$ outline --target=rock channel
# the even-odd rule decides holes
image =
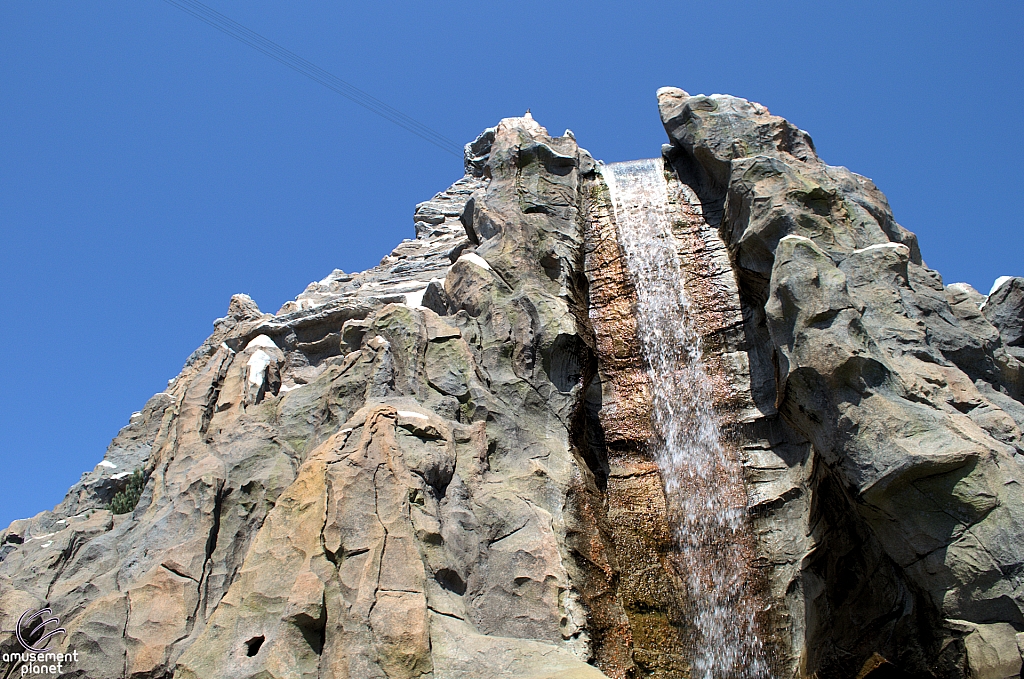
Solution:
[[[569,133],[555,138],[528,116],[503,120],[466,147],[466,176],[415,210],[416,233],[366,273],[334,272],[271,315],[240,294],[165,392],[151,398],[59,506],[0,531],[0,629],[11,631],[24,611],[50,606],[65,630],[50,646],[79,653],[62,677],[114,678],[523,678],[542,679],[740,676],[701,669],[707,640],[691,560],[679,546],[677,511],[655,451],[660,437],[637,315],[637,292],[618,239],[614,202],[599,165]],[[665,88],[657,96],[669,142],[653,165],[664,173],[666,217],[704,363],[722,448],[741,465],[740,542],[708,543],[709,556],[743,554],[738,570],[759,656],[746,675],[782,677],[1009,677],[1019,675],[1024,637],[1024,441],[1024,278],[1001,279],[987,298],[964,284],[947,285],[923,262],[914,236],[896,223],[882,193],[865,177],[820,162],[808,134],[745,99]],[[132,513],[114,516],[105,506],[137,467],[149,475],[140,501]],[[21,650],[15,639],[4,637],[2,652]]]

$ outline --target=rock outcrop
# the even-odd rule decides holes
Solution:
[[[581,174],[593,174],[595,164],[570,136],[553,138],[528,117],[505,120],[475,143],[467,177],[415,210],[417,239],[400,244],[377,268],[355,276],[336,271],[273,315],[261,313],[248,297],[236,296],[209,340],[191,357],[182,373],[118,434],[105,460],[55,509],[5,530],[0,595],[6,630],[22,611],[49,603],[68,633],[61,643],[81,654],[69,677],[355,677],[604,676],[588,662],[595,652],[580,581],[583,564],[568,545],[591,532],[572,497],[596,489],[593,473],[574,441],[586,383],[594,369],[582,267],[583,224],[577,207]],[[150,478],[132,515],[114,516],[104,508],[124,471],[143,465]]]
[[[594,160],[569,133],[554,138],[529,116],[505,119],[466,147],[466,176],[414,211],[416,239],[404,241],[374,269],[356,274],[335,271],[271,315],[237,294],[207,340],[115,438],[102,462],[74,486],[59,506],[0,532],[0,629],[13,630],[21,613],[49,606],[65,629],[51,649],[79,652],[62,676],[155,678],[595,678],[687,677],[694,659],[693,612],[660,471],[652,454],[651,393],[637,330],[635,291],[622,261],[608,189]],[[663,151],[673,231],[727,449],[742,463],[753,557],[747,567],[761,609],[755,615],[773,676],[1010,677],[1021,670],[1016,634],[1024,632],[1023,363],[1024,279],[1005,280],[986,298],[962,283],[946,286],[922,261],[914,236],[896,223],[882,194],[867,179],[819,161],[807,134],[746,100],[663,89],[658,100],[670,142]],[[146,487],[134,512],[115,516],[106,507],[137,467],[146,471]],[[11,637],[0,652],[21,650]]]
[[[1023,366],[1007,349],[1020,326],[1009,284],[998,306],[983,315],[965,290],[944,288],[940,276],[923,263],[915,237],[896,223],[883,196],[867,178],[820,162],[808,135],[755,103],[727,96],[690,96],[679,89],[659,91],[661,115],[672,144],[665,153],[707,205],[722,206],[719,228],[734,262],[749,340],[754,395],[763,413],[789,438],[811,443],[811,476],[765,509],[767,521],[785,534],[796,516],[785,516],[786,506],[802,496],[810,499],[800,510],[809,540],[788,588],[803,598],[802,630],[792,626],[791,647],[798,652],[800,671],[821,676],[862,676],[887,664],[914,676],[1015,676],[1021,669],[1014,634],[1024,630],[1024,596],[1018,578],[1024,564],[1024,518],[1020,404]],[[763,543],[769,561],[779,553],[778,545]],[[996,331],[987,319],[996,319],[1008,328]]]
[[[985,317],[997,330],[1007,352],[1019,360],[1024,361],[1024,278],[1016,277],[1000,277],[996,282],[991,292],[980,304]]]

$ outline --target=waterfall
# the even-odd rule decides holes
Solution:
[[[713,406],[714,393],[703,362],[701,341],[684,288],[673,230],[663,160],[655,159],[603,165],[602,174],[610,191],[619,241],[636,294],[639,336],[651,385],[655,437],[649,446],[661,473],[692,610],[695,633],[691,676],[695,679],[717,679],[725,677],[765,678],[768,673],[755,621],[756,601],[750,582],[751,544],[746,524],[746,497],[738,462],[723,446],[719,422]]]

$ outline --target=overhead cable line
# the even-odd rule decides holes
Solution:
[[[242,42],[315,81],[451,154],[462,157],[463,153],[461,145],[332,74],[259,34],[254,32],[197,0],[164,0],[222,32]]]

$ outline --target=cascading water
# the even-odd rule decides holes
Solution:
[[[745,518],[746,500],[739,465],[722,444],[720,427],[713,405],[714,392],[703,362],[700,336],[683,285],[676,242],[671,230],[671,215],[663,160],[657,159],[603,165],[602,174],[611,194],[620,246],[636,292],[639,334],[651,384],[655,440],[650,443],[661,472],[692,606],[696,633],[692,675],[695,679],[734,677],[758,678],[769,676],[755,622],[756,602],[749,579],[751,553]]]

